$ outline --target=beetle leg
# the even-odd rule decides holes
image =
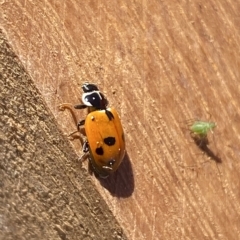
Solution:
[[[68,109],[70,112],[74,120],[75,124],[77,124],[77,119],[74,113],[74,109],[72,104],[68,103],[65,103],[61,104],[58,106],[60,111],[65,111],[63,110]],[[68,135],[68,137],[72,135],[78,131],[76,131],[71,133]]]
[[[69,103],[63,103],[58,106],[60,112],[61,111],[65,111],[63,110],[68,109],[70,112],[76,124],[76,121],[77,123],[76,117],[74,113],[73,105]]]
[[[89,145],[87,140],[85,140],[83,144],[83,152],[85,153],[89,152]]]
[[[80,120],[82,121],[78,122],[77,127],[78,131],[81,129],[79,128],[85,124],[85,120]]]
[[[82,154],[78,159],[78,161],[81,161],[82,162],[86,160],[90,155],[90,153],[88,152],[86,152]]]
[[[79,161],[83,161],[87,159],[90,155],[89,150],[89,146],[87,140],[85,140],[83,144],[83,149],[82,150],[83,154],[78,158]]]
[[[72,112],[73,111],[73,107],[72,104],[68,103],[63,103],[58,106],[60,111],[65,111],[63,110],[68,109]]]
[[[69,134],[68,137],[69,137],[76,138],[71,136],[75,134],[76,133],[80,133],[78,132],[82,133],[80,131],[80,127],[84,125],[85,124],[85,120],[80,120],[82,121],[78,122],[77,126],[77,130],[74,131]]]
[[[74,136],[73,137],[74,134],[79,132],[80,131],[76,130],[72,132],[67,136],[70,140],[76,139],[74,138],[78,138],[81,137],[76,135]]]
[[[87,105],[83,104],[78,104],[80,105],[75,105],[74,108],[77,109],[84,109],[88,107]]]

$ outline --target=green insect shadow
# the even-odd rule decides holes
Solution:
[[[194,142],[201,151],[209,157],[209,158],[217,163],[222,163],[222,159],[209,148],[209,141],[207,137],[208,136],[202,137],[200,137],[195,135],[191,135],[192,138]]]

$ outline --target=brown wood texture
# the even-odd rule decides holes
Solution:
[[[240,89],[239,85],[240,69],[240,17],[240,3],[236,1],[215,1],[211,0],[195,1],[100,1],[19,1],[1,1],[0,25],[17,55],[32,78],[62,131],[66,134],[77,129],[69,111],[59,112],[58,105],[64,102],[75,104],[80,102],[81,92],[81,84],[87,81],[96,83],[108,98],[111,105],[117,108],[121,117],[126,137],[127,154],[122,165],[114,175],[105,180],[99,180],[92,176],[91,180],[104,199],[129,239],[240,239],[240,110]],[[217,127],[209,137],[209,151],[204,152],[193,142],[187,129],[187,121],[197,119],[217,122]],[[71,141],[78,155],[81,150],[80,140]],[[77,119],[82,119],[87,112],[75,111]],[[72,239],[67,230],[66,237]]]
[[[110,239],[127,239],[122,229],[103,199],[97,191],[86,172],[81,169],[75,153],[67,140],[59,129],[54,117],[49,111],[36,87],[17,57],[8,44],[0,29],[0,84],[1,88],[0,97],[0,185],[0,239],[6,240],[13,239]]]

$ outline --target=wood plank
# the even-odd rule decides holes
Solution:
[[[54,117],[49,111],[33,82],[8,44],[4,36],[0,30],[0,64],[1,74],[0,83],[1,87],[0,98],[0,144],[0,184],[1,188],[0,197],[0,239],[104,239],[127,239],[122,229],[119,225],[103,199],[96,190],[86,171],[81,170],[76,155],[66,139],[58,128]]]
[[[86,81],[96,83],[107,96],[111,106],[117,107],[126,133],[127,157],[118,172],[105,181],[91,177],[92,181],[106,202],[129,239],[239,239],[240,212],[239,151],[240,120],[239,97],[239,41],[239,17],[240,3],[235,1],[222,1],[205,0],[198,2],[180,1],[100,1],[70,1],[58,2],[49,0],[42,2],[16,0],[12,2],[2,2],[1,7],[1,25],[9,41],[41,93],[47,105],[55,117],[62,131],[67,134],[76,129],[72,116],[69,112],[58,112],[58,105],[64,102],[79,103],[81,95],[81,84]],[[213,152],[214,156],[208,156],[191,140],[186,121],[195,118],[216,122],[217,126],[213,135],[209,135],[209,149]],[[81,143],[77,140],[71,142],[78,154],[81,150]],[[84,118],[86,112],[76,111],[77,120]],[[215,162],[219,158],[221,163]]]

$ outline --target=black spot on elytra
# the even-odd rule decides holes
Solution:
[[[107,116],[110,121],[113,119],[114,119],[114,117],[111,111],[110,111],[106,109],[105,112]]]
[[[116,140],[114,137],[106,137],[108,138],[104,138],[104,143],[108,145],[109,146],[111,146],[115,144]]]
[[[97,155],[103,155],[104,153],[103,148],[101,147],[98,148],[97,147],[95,151]]]

